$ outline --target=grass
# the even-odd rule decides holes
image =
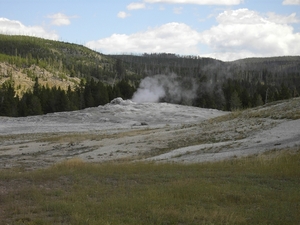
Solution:
[[[125,130],[123,131],[119,130],[119,133],[110,133],[112,134],[107,133],[103,134],[86,132],[76,133],[77,132],[71,133],[52,133],[46,137],[42,136],[41,137],[37,137],[37,140],[43,142],[56,142],[54,143],[61,142],[71,142],[75,140],[78,141],[83,141],[88,140],[99,141],[108,138],[113,138],[113,139],[125,137],[131,137],[137,135],[147,135],[152,133],[156,131],[156,129],[151,129],[147,128],[145,129],[139,129]]]
[[[0,170],[0,224],[128,224],[271,224],[300,224],[300,218],[300,149],[292,153],[288,151],[276,151],[258,156],[221,162],[183,165],[179,164],[127,163],[96,164],[86,163],[79,159],[72,159],[55,165],[49,168],[32,171],[24,171],[15,169],[5,170]]]
[[[213,118],[209,120],[211,124],[212,123],[217,122],[217,123],[231,120],[238,118],[242,119],[257,118],[267,118],[276,120],[277,119],[286,119],[295,120],[300,119],[300,97],[296,97],[298,98],[292,98],[290,99],[277,101],[268,103],[262,106],[257,107],[248,109],[241,110],[237,110],[223,116]]]

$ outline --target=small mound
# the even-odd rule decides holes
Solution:
[[[115,105],[129,105],[134,103],[130,100],[124,100],[120,97],[118,97],[114,99],[110,102],[110,104]]]

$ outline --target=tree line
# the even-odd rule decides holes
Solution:
[[[198,86],[197,93],[190,102],[180,98],[177,102],[165,97],[160,101],[192,105],[197,107],[214,108],[224,110],[235,110],[258,106],[273,101],[299,96],[300,90],[300,56],[290,57],[261,58],[245,59],[232,62],[223,62],[218,60],[196,56],[182,56],[166,53],[161,53],[137,55],[118,55],[106,56],[79,45],[23,36],[0,35],[0,62],[5,62],[29,72],[26,74],[35,80],[34,88],[28,91],[21,96],[16,95],[12,79],[0,86],[0,116],[28,116],[63,111],[77,110],[106,104],[116,97],[121,97],[125,99],[130,99],[142,78],[159,74],[167,75],[174,73],[181,79],[184,90],[188,90],[194,81]],[[81,78],[81,83],[74,89],[63,90],[58,87],[41,86],[34,73],[29,74],[31,65],[35,65],[54,74]]]
[[[0,116],[20,117],[57,112],[79,110],[89,107],[95,107],[109,103],[113,99],[120,96],[124,99],[131,99],[136,90],[135,86],[131,85],[129,80],[124,79],[118,82],[114,85],[107,85],[100,81],[96,81],[92,79],[85,81],[82,79],[80,83],[73,91],[69,86],[67,90],[63,90],[59,87],[55,87],[41,86],[36,77],[33,90],[28,91],[21,97],[16,96],[13,84],[10,82],[3,83],[0,89]],[[279,86],[266,85],[259,82],[254,83],[243,80],[243,81],[228,79],[220,83],[208,86],[206,81],[200,81],[196,96],[189,105],[205,108],[213,108],[222,110],[231,111],[259,106],[269,102],[286,99],[299,96],[297,89],[291,89],[283,83]],[[187,104],[186,102],[179,100],[175,102],[170,99],[165,98],[160,100],[180,104]]]
[[[100,81],[96,81],[93,79],[87,81],[81,80],[81,83],[73,91],[69,86],[67,90],[63,90],[59,87],[55,87],[41,86],[36,77],[33,90],[27,91],[22,97],[18,97],[15,92],[13,84],[10,82],[3,83],[0,89],[0,116],[21,117],[34,115],[38,115],[56,112],[79,110],[89,107],[96,107],[100,105],[104,105],[108,103],[113,99],[117,97],[121,97],[125,99],[131,98],[135,90],[135,88],[130,84],[128,80],[122,80],[111,86],[107,85]]]
[[[195,99],[193,105],[198,107],[219,109],[228,111],[232,111],[254,107],[260,106],[270,102],[287,99],[294,97],[299,97],[299,94],[296,88],[291,88],[284,83],[278,86],[264,84],[260,82],[251,82],[243,80],[235,80],[230,78],[220,84],[216,84],[208,87],[202,86],[198,89],[197,97]]]
[[[155,54],[131,55],[113,55],[114,58],[121,60],[124,66],[138,75],[142,77],[151,76],[158,74],[170,74],[174,73],[178,75],[178,79],[194,82],[198,85],[196,96],[190,104],[194,106],[206,108],[214,108],[228,111],[258,106],[270,102],[299,96],[300,90],[300,56],[292,56],[261,58],[255,58],[243,59],[231,62],[224,62],[210,58],[195,57],[189,56],[179,56],[174,54],[160,53]],[[184,100],[172,103],[186,104]],[[188,85],[183,89],[189,89]]]

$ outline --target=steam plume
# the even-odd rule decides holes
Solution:
[[[174,73],[167,75],[163,74],[157,75],[151,77],[147,77],[142,80],[138,89],[133,96],[132,101],[139,103],[148,102],[155,102],[164,101],[172,103],[178,103],[191,104],[191,101],[195,98],[197,89],[198,87],[192,78],[186,79],[179,77]]]

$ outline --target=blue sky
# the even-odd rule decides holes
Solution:
[[[173,53],[181,55],[198,55],[204,57],[211,57],[227,61],[250,57],[259,57],[293,55],[300,55],[300,0],[0,0],[0,33],[9,34],[28,35],[74,43],[81,44],[105,54],[140,53],[162,52]]]

